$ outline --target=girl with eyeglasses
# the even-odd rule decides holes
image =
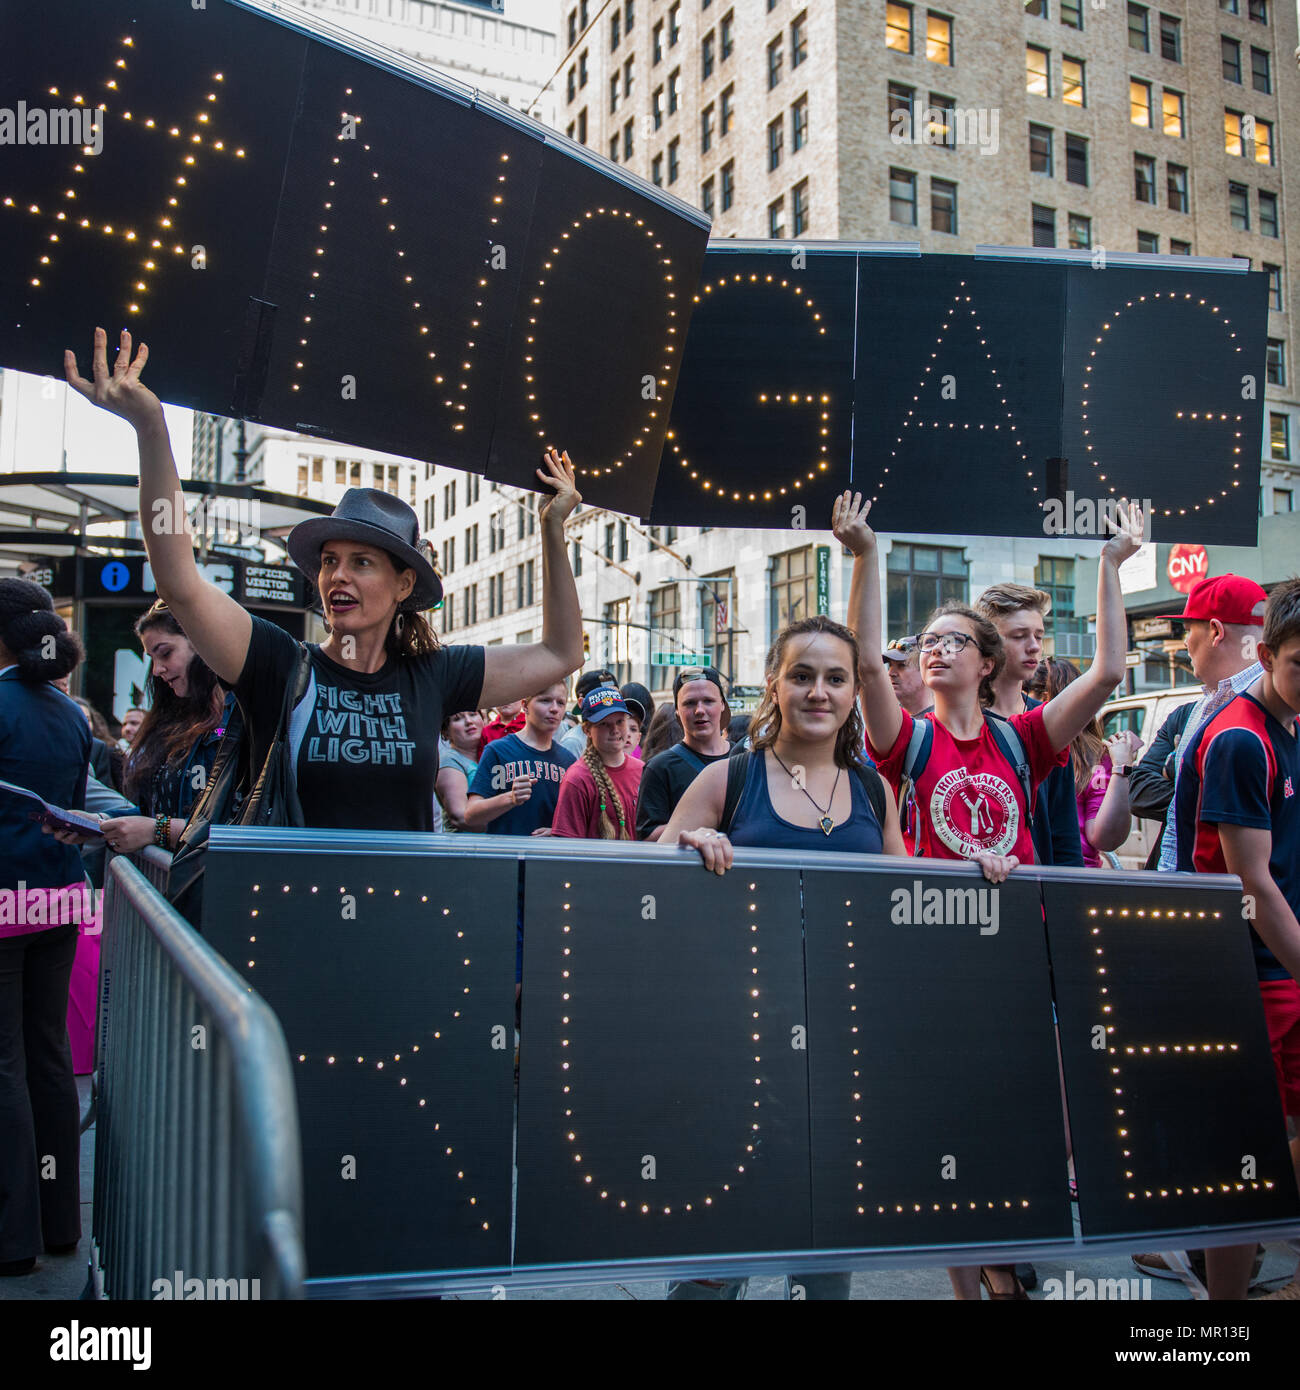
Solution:
[[[917,854],[946,859],[995,857],[1002,879],[1020,863],[1033,863],[1031,827],[1033,793],[1053,768],[1068,761],[1071,742],[1088,726],[1124,675],[1127,632],[1118,568],[1141,544],[1143,517],[1137,504],[1120,504],[1117,533],[1104,546],[1099,563],[1097,601],[1097,652],[1090,669],[1049,702],[1005,720],[1015,735],[1012,740],[986,712],[994,698],[993,686],[1006,661],[1002,641],[994,624],[963,603],[947,602],[936,609],[918,639],[922,679],[934,698],[934,709],[916,719],[901,707],[887,673],[874,653],[881,651],[882,612],[875,535],[861,519],[863,542],[854,567],[849,615],[863,614],[861,683],[869,750],[882,776],[905,803],[910,795]],[[981,1281],[994,1299],[1027,1297],[1011,1266],[950,1268],[949,1273],[957,1299],[979,1299]],[[861,585],[862,602],[853,601]]]

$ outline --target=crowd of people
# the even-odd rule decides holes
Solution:
[[[1163,822],[1160,869],[1237,873],[1260,905],[1250,930],[1284,1114],[1300,1117],[1300,871],[1297,867],[1295,717],[1300,708],[1300,580],[1274,592],[1232,575],[1195,587],[1181,617],[1202,696],[1173,715],[1145,755],[1130,732],[1103,739],[1097,715],[1124,676],[1127,633],[1118,569],[1141,543],[1143,515],[1125,505],[1098,562],[1096,653],[1085,671],[1046,654],[1047,594],[1022,584],[996,584],[970,603],[943,603],[916,634],[883,642],[879,560],[867,502],[848,492],[836,499],[829,529],[854,558],[845,622],[806,617],[777,633],[766,655],[762,700],[749,718],[732,716],[725,677],[710,666],[683,668],[661,698],[598,667],[582,673],[582,619],[563,526],[579,500],[569,456],[549,450],[540,469],[544,626],[536,644],[486,647],[442,645],[423,616],[442,594],[413,510],[383,491],[350,489],[332,515],[302,522],[287,540],[291,557],[316,586],[328,636],[306,647],[201,578],[187,533],[144,530],[160,599],[135,626],[151,665],[145,711],[129,711],[115,745],[104,720],[60,693],[82,656],[43,588],[24,580],[0,580],[0,776],[61,805],[99,813],[104,844],[114,852],[178,846],[226,735],[247,740],[252,770],[264,764],[283,720],[304,825],[323,827],[657,842],[696,854],[706,872],[726,874],[738,845],[972,861],[991,884],[1034,862],[1103,869],[1139,815]],[[57,928],[0,935],[0,1273],[19,1274],[77,1237],[76,1095],[65,1018],[77,933]],[[81,394],[134,426],[140,449],[140,515],[180,489],[160,403],[140,379],[147,356],[124,332],[114,364],[97,329],[89,380],[68,353],[68,379]],[[46,837],[0,796],[0,884],[57,887],[103,873],[86,838],[66,829]],[[1026,1297],[1014,1266],[952,1268],[957,1299]],[[1205,1275],[1214,1298],[1245,1297],[1255,1246],[1208,1252]],[[675,1283],[672,1298],[737,1298],[743,1280]],[[810,1297],[847,1297],[848,1274],[797,1277]],[[35,1177],[36,1153],[61,1154],[59,1198]],[[517,996],[522,983],[522,911],[516,962]],[[300,699],[285,700],[303,670]]]

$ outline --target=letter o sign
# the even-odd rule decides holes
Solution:
[[[1181,593],[1187,594],[1195,584],[1208,575],[1208,555],[1204,546],[1198,545],[1176,544],[1171,548],[1167,564],[1167,576],[1171,585]]]

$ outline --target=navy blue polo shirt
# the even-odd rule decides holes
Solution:
[[[49,681],[23,682],[15,665],[0,673],[0,779],[28,789],[61,809],[83,809],[92,735],[80,708]],[[30,802],[0,791],[0,888],[16,890],[21,882],[28,888],[65,886],[85,878],[79,848],[64,845],[42,831],[38,822],[29,818]]]

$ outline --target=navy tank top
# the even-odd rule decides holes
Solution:
[[[752,753],[744,787],[733,817],[729,837],[736,846],[880,854],[884,851],[882,831],[860,777],[846,768],[843,774],[849,780],[853,809],[849,820],[837,824],[828,836],[819,827],[807,828],[789,823],[776,814],[769,796],[765,754]]]

